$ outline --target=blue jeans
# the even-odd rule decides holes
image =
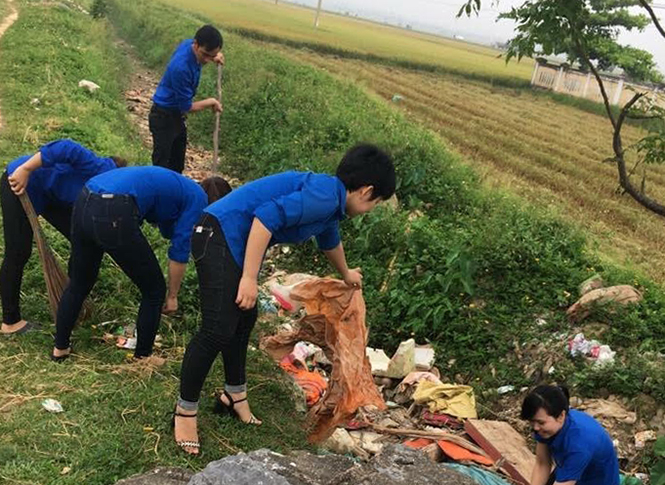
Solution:
[[[73,207],[71,237],[72,249],[70,260],[70,282],[63,295],[57,312],[55,347],[63,350],[70,347],[70,337],[84,301],[91,291],[98,276],[103,254],[107,253],[141,291],[141,301],[136,323],[137,335],[136,357],[144,357],[151,354],[160,319],[166,291],[166,283],[160,266],[149,244],[140,229],[141,219],[134,198],[128,195],[104,194],[95,194],[84,188]]]

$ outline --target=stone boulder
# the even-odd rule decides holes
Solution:
[[[611,304],[625,305],[640,302],[643,298],[641,294],[637,289],[629,285],[620,285],[606,288],[601,288],[589,291],[567,310],[567,315],[570,321],[577,322],[586,318],[594,307],[610,305]]]

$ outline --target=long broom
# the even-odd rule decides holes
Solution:
[[[215,117],[215,127],[213,137],[213,171],[216,171],[218,169],[219,161],[219,142],[220,122],[221,112],[216,112]],[[222,103],[222,65],[218,63],[217,90],[217,95],[220,106]]]
[[[69,279],[66,273],[62,268],[47,243],[36,213],[30,200],[26,192],[18,196],[31,226],[37,246],[40,260],[43,269],[47,290],[51,314],[54,321],[56,320],[58,307],[60,300],[65,289],[69,283]],[[84,318],[91,313],[91,307],[85,302],[82,314]]]

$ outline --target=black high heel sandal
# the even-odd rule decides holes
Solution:
[[[177,446],[181,449],[186,453],[190,455],[198,455],[200,451],[201,445],[199,441],[181,441],[175,440]],[[176,417],[191,418],[197,417],[197,414],[189,415],[182,414],[177,412],[177,405],[172,414],[171,427],[175,431],[175,424]],[[194,448],[199,452],[195,453],[189,452],[184,448]],[[174,431],[174,436],[176,435]]]
[[[223,394],[229,402],[229,404],[224,403],[221,399],[222,395],[215,395],[215,404],[212,412],[220,415],[227,414],[245,424],[258,425],[256,426],[263,424],[254,415],[254,414],[250,412],[250,419],[247,421],[242,420],[235,408],[235,404],[245,401],[247,401],[247,397],[235,401],[229,393],[225,389]]]

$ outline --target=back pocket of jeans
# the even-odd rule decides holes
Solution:
[[[93,216],[93,232],[97,243],[103,248],[113,249],[122,245],[122,217],[97,217]]]
[[[212,236],[212,231],[207,228],[200,226],[196,226],[191,241],[191,248],[192,258],[195,263],[201,260],[205,257],[208,250],[208,246]]]

